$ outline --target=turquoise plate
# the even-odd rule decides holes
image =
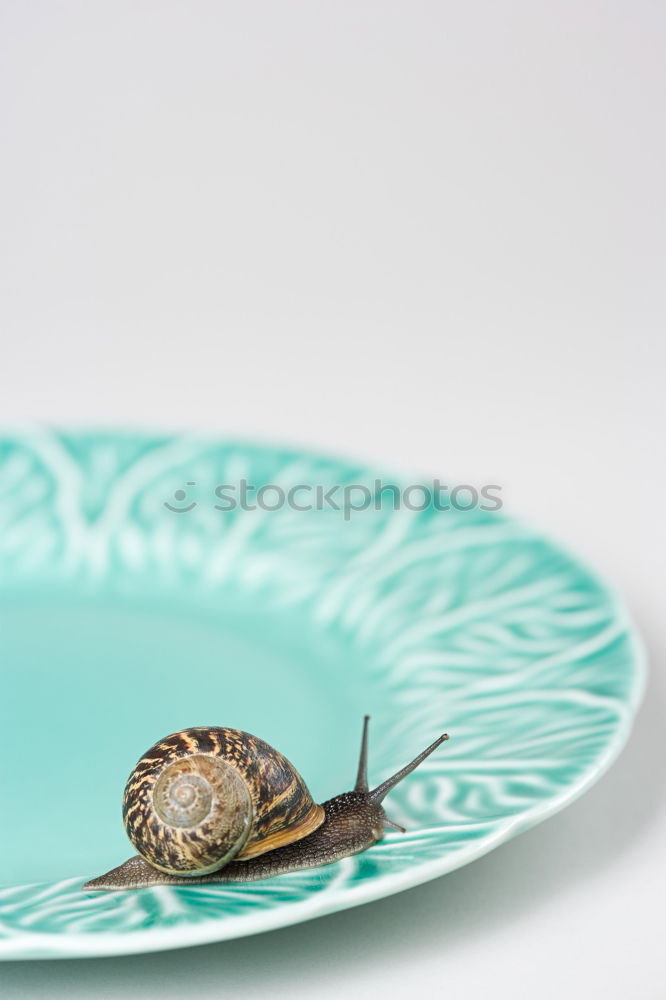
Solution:
[[[596,576],[554,544],[494,510],[395,509],[395,490],[376,500],[378,474],[345,461],[243,443],[116,433],[58,434],[41,431],[0,440],[0,707],[2,835],[0,858],[0,953],[4,959],[111,955],[171,948],[257,933],[379,898],[452,871],[556,812],[592,785],[624,745],[644,683],[642,646],[623,608]],[[353,785],[362,714],[372,713],[370,779],[377,784],[446,728],[452,739],[390,795],[386,808],[409,833],[392,833],[368,852],[333,865],[248,885],[159,888],[123,893],[83,893],[80,885],[131,855],[120,817],[121,792],[130,769],[145,749],[168,732],[195,725],[227,725],[255,732],[293,760],[319,802]],[[373,499],[364,511],[343,508],[341,490],[352,484],[366,485]],[[291,494],[299,507],[314,499],[321,510],[269,509],[293,486],[310,487]],[[246,508],[263,484],[261,509],[240,509],[241,481],[248,483]],[[350,494],[353,506],[363,506],[365,494],[358,488]],[[411,491],[410,506],[422,505],[423,493]]]

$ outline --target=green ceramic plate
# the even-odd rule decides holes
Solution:
[[[190,437],[37,432],[0,441],[0,708],[2,835],[0,858],[0,955],[5,958],[109,955],[170,948],[256,933],[373,900],[456,869],[564,807],[596,780],[621,749],[640,697],[644,671],[640,644],[623,608],[596,576],[548,540],[492,510],[396,510],[393,490],[375,503],[378,473],[327,457]],[[130,768],[149,745],[168,732],[194,725],[229,725],[255,732],[293,760],[319,802],[353,784],[362,714],[372,713],[370,778],[378,783],[446,728],[452,739],[391,795],[386,808],[410,832],[390,834],[372,850],[337,864],[253,884],[99,894],[80,892],[83,881],[118,864],[132,853],[121,826],[120,797]],[[250,486],[305,487],[291,496],[300,507],[320,501],[321,510],[229,508],[244,481]],[[365,511],[335,510],[343,485],[366,484],[373,498]],[[261,494],[263,508],[277,506],[281,492],[274,488]],[[355,508],[365,502],[362,489],[349,494]],[[422,505],[423,494],[411,492],[410,506]]]

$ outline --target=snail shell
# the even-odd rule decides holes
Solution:
[[[127,834],[138,853],[155,868],[168,874],[197,876],[216,871],[232,859],[246,860],[305,837],[324,823],[324,808],[314,802],[301,776],[288,759],[264,741],[241,730],[219,727],[196,727],[177,732],[159,741],[138,761],[126,784],[123,801],[123,817]]]

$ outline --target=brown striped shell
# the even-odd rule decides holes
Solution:
[[[174,875],[200,875],[220,869],[231,859],[244,860],[304,838],[324,821],[324,808],[315,804],[300,774],[285,757],[264,741],[241,730],[219,727],[197,727],[174,733],[152,746],[138,762],[127,781],[123,801],[123,817],[127,834],[138,853],[155,868]]]

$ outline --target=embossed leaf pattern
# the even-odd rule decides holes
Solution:
[[[128,592],[157,576],[170,586],[205,591],[226,586],[276,607],[295,607],[317,628],[334,630],[353,644],[388,697],[376,726],[375,767],[386,775],[404,762],[398,748],[413,741],[413,734],[437,731],[444,715],[456,733],[445,754],[434,756],[391,796],[391,817],[409,827],[408,835],[391,833],[370,851],[334,865],[248,885],[163,888],[113,894],[82,894],[83,876],[49,884],[0,888],[0,956],[100,954],[150,949],[225,938],[285,924],[373,898],[458,867],[562,807],[601,773],[622,746],[642,688],[641,658],[632,628],[619,604],[590,572],[537,534],[496,513],[368,510],[345,521],[339,511],[220,512],[203,503],[192,518],[165,515],[162,501],[189,480],[211,499],[217,484],[247,481],[282,485],[366,483],[373,491],[376,473],[335,460],[189,436],[151,438],[125,434],[57,434],[41,431],[0,441],[0,586],[39,575],[56,580],[103,580]]]

